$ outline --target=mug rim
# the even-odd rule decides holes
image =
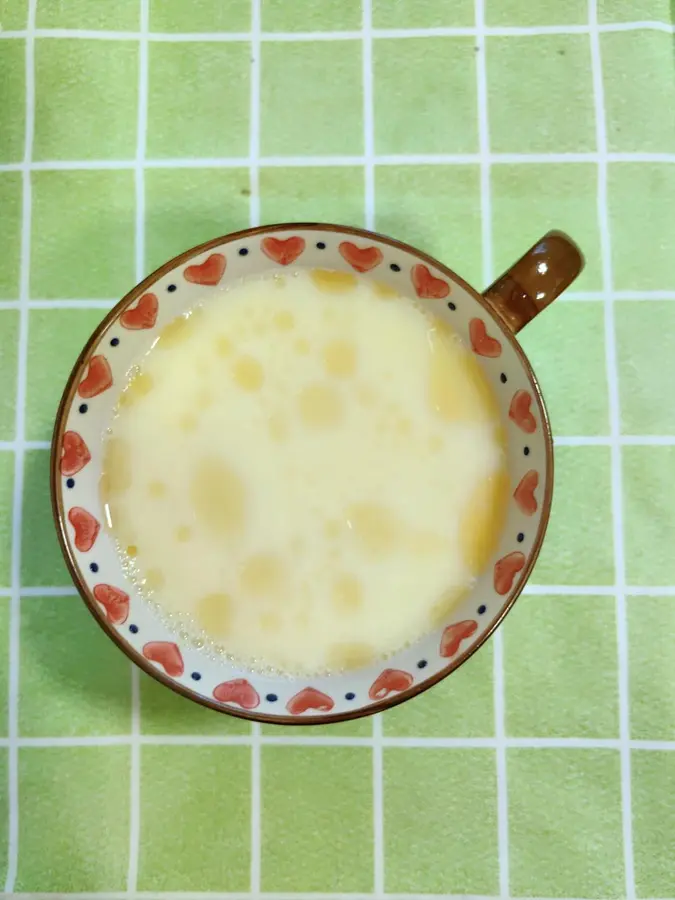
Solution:
[[[92,332],[74,363],[65,385],[56,414],[50,453],[50,497],[52,514],[61,551],[73,584],[98,625],[132,663],[172,691],[209,709],[253,722],[282,725],[323,725],[359,719],[389,709],[417,696],[439,683],[473,656],[495,632],[520,596],[538,559],[547,530],[552,503],[554,466],[553,437],[548,413],[540,386],[530,362],[515,335],[494,311],[486,298],[452,269],[432,256],[403,241],[370,230],[332,223],[285,222],[251,227],[228,233],[187,249],[164,263],[131,289],[107,313]],[[458,283],[482,307],[512,346],[532,385],[540,409],[546,461],[546,474],[539,524],[532,548],[517,585],[492,622],[467,649],[452,659],[448,665],[421,682],[375,703],[339,713],[302,716],[276,715],[224,706],[217,701],[199,694],[166,675],[124,640],[101,612],[77,567],[67,535],[62,497],[58,489],[60,452],[66,417],[74,398],[78,374],[108,327],[122,312],[164,275],[193,258],[213,248],[242,239],[263,234],[300,229],[310,231],[327,231],[376,241],[409,253],[436,268],[452,281]]]

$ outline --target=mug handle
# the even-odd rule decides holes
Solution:
[[[584,258],[579,248],[568,236],[559,231],[549,231],[514,264],[484,291],[483,296],[489,307],[515,335],[572,283],[584,268]]]

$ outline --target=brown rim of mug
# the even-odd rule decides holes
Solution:
[[[71,577],[80,595],[98,624],[113,642],[143,671],[178,694],[213,710],[251,721],[268,724],[291,725],[323,725],[357,719],[389,709],[424,692],[441,681],[461,666],[489,639],[511,609],[525,586],[540,552],[550,516],[553,484],[553,441],[549,418],[540,387],[528,359],[513,334],[493,311],[488,301],[455,272],[434,258],[404,242],[370,231],[353,227],[318,223],[282,223],[249,228],[218,237],[185,251],[162,265],[131,290],[112,308],[95,329],[79,355],[70,374],[57,411],[51,446],[50,471],[50,489],[52,512],[62,553]],[[103,616],[97,603],[82,578],[71,552],[66,530],[59,470],[60,455],[66,412],[71,407],[77,385],[77,377],[107,328],[122,312],[164,275],[203,252],[244,238],[282,231],[327,231],[379,242],[413,255],[461,285],[483,308],[513,347],[530,379],[539,407],[546,446],[546,463],[547,471],[541,516],[532,550],[516,587],[495,618],[474,643],[440,671],[408,689],[381,701],[353,710],[334,715],[324,714],[307,716],[273,715],[231,708],[200,695],[161,672],[125,641]]]

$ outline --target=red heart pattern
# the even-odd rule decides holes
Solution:
[[[94,545],[100,529],[100,524],[93,515],[81,507],[73,507],[68,513],[68,519],[74,530],[74,543],[77,550],[81,552],[88,552]]]
[[[182,656],[178,647],[175,643],[163,641],[147,642],[142,649],[143,656],[147,659],[160,665],[169,676],[174,677],[178,677],[182,675],[184,671],[184,665]]]
[[[138,301],[135,307],[128,308],[120,317],[120,322],[121,326],[129,330],[140,330],[152,328],[155,324],[157,317],[159,305],[157,296],[153,293],[146,293]]]
[[[539,480],[539,476],[537,470],[529,470],[523,477],[516,488],[513,494],[514,499],[519,508],[525,515],[532,516],[537,511],[538,505],[534,492],[538,486]]]
[[[380,249],[375,246],[360,248],[352,242],[344,241],[339,244],[338,250],[340,254],[352,268],[361,273],[367,272],[378,266],[383,261],[383,255]]]
[[[439,651],[442,658],[453,658],[457,653],[463,640],[469,638],[476,632],[478,625],[476,621],[472,620],[464,620],[446,627],[443,632],[441,639]]]
[[[416,264],[411,271],[411,278],[418,297],[425,299],[442,299],[446,297],[450,294],[450,286],[447,282],[432,275],[428,268],[422,264]]]
[[[489,358],[498,358],[501,354],[502,350],[502,346],[499,340],[488,335],[485,323],[480,318],[472,318],[469,324],[469,335],[472,348],[476,354]]]
[[[523,568],[525,564],[525,557],[523,553],[518,551],[514,551],[501,559],[495,564],[494,573],[494,587],[496,592],[501,595],[505,595],[511,590],[516,576]]]
[[[392,693],[397,693],[405,690],[410,687],[413,681],[413,676],[405,671],[387,668],[383,671],[372,684],[369,690],[369,697],[373,700],[382,700]]]
[[[105,610],[106,618],[109,623],[115,625],[121,625],[127,620],[129,613],[129,595],[117,588],[107,584],[97,584],[93,589],[93,593],[96,600]]]
[[[109,364],[105,356],[101,355],[96,355],[91,357],[89,363],[88,372],[84,379],[80,382],[78,389],[78,394],[84,399],[90,399],[100,394],[112,386],[113,382],[112,372]]]
[[[315,710],[319,712],[328,712],[334,707],[334,701],[329,696],[312,687],[308,687],[303,689],[292,697],[286,705],[287,711],[292,715],[299,715],[309,710]]]
[[[263,252],[267,257],[281,265],[286,266],[297,260],[304,250],[306,245],[304,238],[297,236],[281,239],[273,237],[264,238],[261,243],[261,248]]]
[[[202,285],[213,286],[217,285],[220,281],[226,269],[226,259],[224,255],[219,253],[213,253],[204,262],[198,265],[190,265],[185,269],[183,274],[185,279],[189,282]]]
[[[234,703],[245,709],[254,709],[259,705],[260,699],[258,694],[253,687],[246,679],[238,678],[217,685],[213,692],[213,697],[220,702],[227,703]]]
[[[530,434],[535,432],[537,425],[536,420],[531,411],[532,397],[527,391],[519,390],[513,396],[509,409],[509,418],[522,430],[526,433]]]
[[[60,471],[65,476],[71,476],[76,474],[84,468],[91,460],[91,454],[86,444],[82,438],[77,432],[71,431],[66,431],[63,436],[62,443],[62,455],[60,461]]]

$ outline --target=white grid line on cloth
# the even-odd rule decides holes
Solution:
[[[590,28],[588,24],[533,26],[484,26],[482,32],[488,37],[531,36],[589,34]],[[252,41],[252,32],[202,32],[188,33],[148,32],[148,39],[153,42],[184,43],[227,43]],[[58,39],[83,39],[109,41],[132,41],[142,39],[139,31],[69,29],[57,28],[52,29],[38,28],[34,33],[37,38]],[[476,27],[449,26],[412,29],[371,29],[374,39],[391,39],[447,37],[476,37],[478,33]],[[339,30],[335,31],[294,32],[276,32],[260,31],[259,39],[264,42],[291,42],[357,40],[362,40],[362,30]],[[596,26],[599,33],[642,30],[654,30],[670,34],[675,33],[675,25],[657,20],[646,20],[618,23],[603,23]],[[0,39],[23,39],[28,33],[22,30],[0,31]]]
[[[120,298],[104,299],[62,299],[58,298],[51,300],[41,299],[29,300],[25,305],[30,309],[100,309],[108,311],[118,302]],[[616,301],[675,301],[675,291],[660,290],[647,290],[643,292],[635,291],[614,291],[609,295]],[[567,291],[555,302],[603,302],[607,295],[602,292],[581,292]],[[18,310],[21,305],[21,300],[0,300],[0,311],[7,310]],[[591,436],[582,436],[591,439],[596,439]],[[633,436],[637,438],[642,436]]]
[[[479,152],[459,154],[373,154],[371,159],[359,154],[288,156],[258,156],[254,164],[260,168],[359,167],[370,163],[377,166],[448,165],[480,165],[485,155]],[[525,164],[598,163],[602,161],[613,163],[658,163],[675,164],[675,153],[661,152],[608,152],[602,155],[596,151],[570,151],[566,152],[532,153],[488,153],[488,160],[491,165],[508,164]],[[0,172],[17,172],[29,167],[32,171],[127,170],[134,171],[137,167],[137,161],[131,158],[124,160],[47,160],[7,163],[0,164]],[[174,158],[144,159],[144,167],[150,169],[250,168],[252,164],[250,157],[185,157]]]
[[[615,596],[617,588],[612,585],[545,585],[528,583],[523,590],[524,594],[539,596],[555,595],[566,596]],[[68,597],[79,596],[76,587],[63,586],[25,586],[20,588],[20,596],[25,597]],[[636,597],[675,597],[675,586],[634,586],[626,585],[624,589],[625,596]],[[0,597],[11,597],[13,592],[11,588],[0,588]]]
[[[604,446],[611,447],[615,443],[624,446],[675,446],[675,435],[625,435],[619,436],[618,441],[611,436],[589,436],[579,435],[577,436],[554,436],[554,445],[559,446],[577,447],[584,446]],[[48,450],[51,446],[50,441],[0,441],[0,451],[39,450]]]
[[[259,160],[260,156],[260,106],[261,50],[260,38],[261,26],[261,0],[251,0],[251,40],[249,138],[249,226],[254,227],[260,224]],[[259,895],[261,884],[261,869],[262,859],[261,836],[262,804],[261,749],[260,745],[261,725],[255,721],[251,726],[251,777],[250,820],[250,889],[253,895]]]
[[[146,151],[149,68],[147,34],[149,26],[149,0],[139,0],[140,29],[137,102],[137,140],[134,176],[136,209],[135,214],[135,276],[137,284],[143,279],[145,272],[145,160]],[[141,832],[141,765],[139,737],[141,729],[140,686],[140,669],[130,661],[131,671],[131,725],[132,739],[130,748],[129,811],[129,853],[127,873],[127,890],[132,894],[137,887]]]
[[[22,528],[24,471],[25,452],[21,445],[25,436],[25,405],[27,373],[28,334],[29,320],[27,303],[30,292],[31,219],[32,206],[30,164],[33,149],[35,80],[33,31],[35,22],[37,0],[29,0],[27,12],[27,37],[25,47],[25,104],[24,169],[22,179],[22,210],[19,326],[17,364],[16,412],[15,425],[19,444],[15,457],[14,483],[13,490],[11,571],[12,589],[9,630],[8,710],[8,807],[6,892],[13,892],[17,874],[19,849],[19,783],[18,760],[20,651]]]
[[[592,75],[595,110],[597,146],[600,156],[598,178],[598,214],[600,230],[603,287],[607,294],[605,301],[605,344],[611,443],[611,492],[616,598],[619,722],[621,764],[622,827],[626,900],[634,900],[635,890],[632,824],[630,734],[629,714],[628,645],[625,592],[625,578],[626,570],[623,523],[622,470],[621,465],[619,376],[617,360],[617,344],[613,302],[610,294],[613,283],[611,234],[608,206],[607,139],[601,47],[597,23],[597,0],[589,0],[588,7]]]
[[[491,749],[497,751],[500,745],[510,749],[585,751],[600,750],[612,750],[620,753],[626,742],[620,738],[536,737],[506,737],[502,739],[495,737],[392,737],[382,736],[381,749],[397,748],[432,749]],[[344,747],[359,747],[372,748],[373,737],[341,736],[303,736],[302,731],[311,730],[311,726],[307,729],[297,727],[298,736],[278,736],[263,734],[257,739],[252,735],[139,735],[140,746],[251,746],[256,742],[263,746]],[[58,736],[17,738],[16,743],[19,748],[43,749],[130,746],[135,739],[131,734],[62,737]],[[675,752],[675,741],[661,740],[629,740],[628,745],[632,751]],[[8,747],[10,739],[0,737],[0,748]],[[380,715],[372,718],[381,720]]]
[[[490,160],[490,139],[487,62],[486,55],[487,50],[484,0],[474,0],[474,8],[476,32],[476,68],[478,129],[480,158],[481,235],[482,257],[482,280],[486,288],[494,278]],[[510,883],[508,809],[508,790],[505,737],[505,711],[504,688],[503,643],[502,634],[499,629],[493,636],[493,698],[496,745],[495,755],[497,802],[497,840],[499,879],[499,893],[502,898],[508,897]]]
[[[131,894],[127,892],[104,892],[94,892],[60,893],[20,893],[21,900],[59,900],[66,897],[70,900],[495,900],[495,895],[484,895],[416,893],[346,893],[309,892],[305,893],[283,892],[262,892],[255,897],[251,893],[231,892],[185,892],[137,891]],[[560,898],[522,897],[512,896],[507,900],[560,900]],[[659,900],[659,898],[642,898],[642,900]]]
[[[362,73],[363,139],[364,215],[365,227],[371,230],[375,229],[375,219],[376,215],[374,166],[375,154],[375,140],[372,41],[372,7],[371,0],[362,0]],[[384,894],[385,878],[384,816],[384,787],[382,737],[382,720],[379,714],[371,718],[371,737],[369,742],[372,756],[372,768],[373,888],[376,896]]]

